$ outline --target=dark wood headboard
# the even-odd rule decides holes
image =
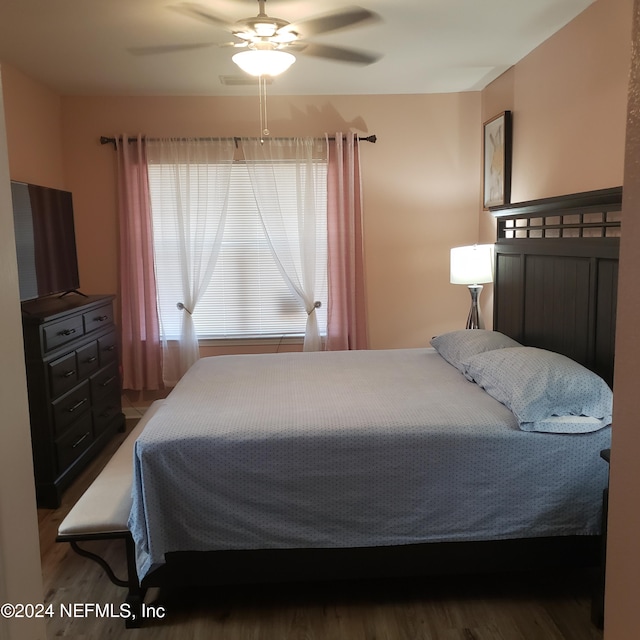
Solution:
[[[613,380],[613,372],[622,187],[491,208],[492,213],[498,218],[498,237],[496,245],[494,300],[494,328],[529,346],[536,346],[561,353],[583,364],[600,375],[611,385]]]

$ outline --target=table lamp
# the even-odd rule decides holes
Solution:
[[[483,283],[493,282],[493,244],[475,245],[452,248],[450,264],[450,283],[455,284],[463,284],[468,286],[471,297],[471,306],[466,325],[467,329],[480,329],[480,315],[478,305],[479,295],[483,288]]]

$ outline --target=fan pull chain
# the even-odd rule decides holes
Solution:
[[[258,78],[259,89],[260,105],[260,116],[261,136],[269,136],[270,132],[268,128],[267,111],[267,85],[265,77],[261,75]]]

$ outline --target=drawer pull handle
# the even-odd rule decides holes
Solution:
[[[116,381],[116,376],[112,376],[103,382],[101,384],[102,387],[106,387],[110,385],[115,379]]]
[[[87,432],[82,436],[72,445],[72,449],[74,449],[82,443],[90,434],[91,433]]]
[[[69,414],[70,413],[74,412],[87,402],[89,400],[86,398],[84,398],[68,409]]]
[[[115,345],[109,345],[107,348],[106,346],[104,350],[108,352],[111,352],[115,350]]]
[[[109,316],[107,315],[103,315],[95,318],[93,319],[98,322],[102,322],[109,319]]]
[[[92,356],[88,358],[87,357],[86,363],[92,363],[96,361],[97,359],[97,357],[96,356]]]
[[[63,378],[69,378],[75,375],[76,374],[76,370],[69,370],[62,375]]]
[[[73,334],[76,333],[76,329],[68,329],[58,332],[58,335],[63,336],[68,336]]]

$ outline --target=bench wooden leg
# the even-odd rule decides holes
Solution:
[[[105,572],[111,582],[117,586],[124,587],[130,586],[128,580],[122,580],[117,577],[108,563],[102,557],[79,546],[77,540],[71,540],[70,544],[75,553],[81,556],[89,559],[97,563]]]
[[[146,592],[146,588],[141,587],[137,575],[135,557],[135,545],[131,534],[119,536],[125,543],[127,570],[127,579],[118,578],[108,563],[102,557],[79,546],[78,542],[83,540],[69,540],[72,549],[79,555],[95,562],[103,569],[111,582],[117,586],[124,587],[128,589],[125,601],[129,606],[132,615],[125,620],[125,627],[130,628],[136,628],[141,626],[143,618],[143,603]],[[89,539],[101,539],[94,536]]]

